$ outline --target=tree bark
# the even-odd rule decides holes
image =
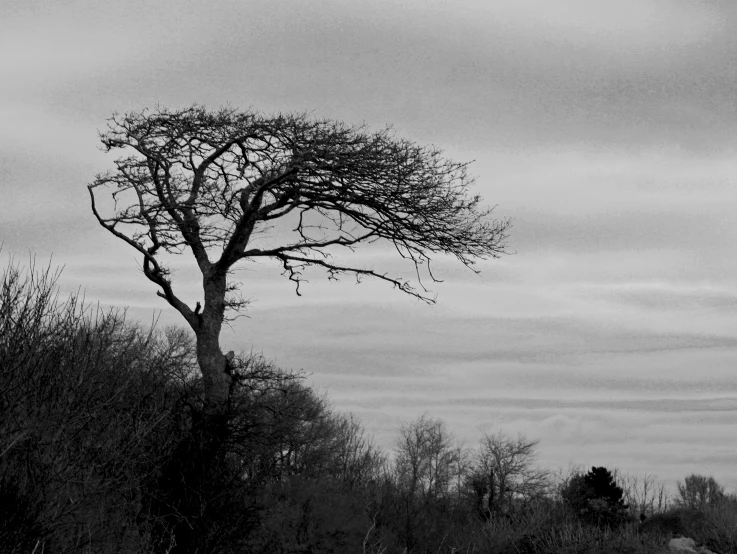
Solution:
[[[210,549],[207,529],[213,522],[226,520],[228,508],[220,505],[217,499],[222,497],[223,490],[230,485],[232,475],[224,463],[229,430],[227,413],[232,377],[226,370],[228,362],[220,347],[219,340],[225,305],[226,275],[206,266],[203,271],[204,305],[202,312],[189,319],[196,336],[196,353],[204,384],[204,405],[201,413],[193,413],[192,427],[165,468],[159,487],[165,501],[159,508],[161,514],[167,514],[167,506],[175,506],[177,514],[163,516],[176,541],[176,546],[170,550],[171,554],[188,554]]]
[[[496,508],[495,490],[494,475],[494,470],[490,468],[489,477],[489,494],[488,509],[490,513]]]
[[[205,295],[204,309],[198,316],[198,321],[194,329],[197,343],[196,351],[198,364],[202,373],[205,392],[205,413],[222,413],[227,406],[231,382],[231,377],[227,372],[227,362],[219,343],[219,338],[222,327],[225,305],[226,275],[221,272],[206,271],[203,277],[203,286]]]
[[[205,411],[209,413],[218,413],[223,411],[227,405],[231,381],[230,377],[226,372],[226,359],[220,348],[218,335],[207,329],[196,334],[197,342],[197,360],[203,376],[205,399]]]

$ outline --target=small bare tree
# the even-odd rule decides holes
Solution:
[[[668,502],[668,495],[664,484],[656,482],[655,477],[649,474],[641,476],[621,473],[615,470],[614,472],[615,478],[621,485],[624,494],[623,499],[624,503],[629,506],[630,514],[636,518],[642,515],[648,517],[656,513],[661,513],[666,510]]]
[[[395,450],[395,470],[397,481],[403,485],[408,496],[417,497],[423,500],[429,499],[436,500],[445,494],[453,484],[452,480],[454,469],[460,455],[458,447],[454,445],[454,439],[441,419],[432,419],[425,414],[417,420],[400,428]]]
[[[724,499],[724,488],[716,482],[715,478],[693,474],[685,478],[684,482],[678,482],[678,489],[679,497],[676,502],[682,507],[699,510],[703,510],[708,506],[714,506]]]
[[[395,138],[389,130],[374,132],[328,120],[317,120],[304,115],[268,115],[226,108],[213,111],[196,106],[178,110],[159,109],[112,116],[100,139],[106,151],[121,150],[125,154],[115,161],[115,170],[100,175],[88,186],[94,215],[104,228],[140,253],[144,275],[159,287],[157,294],[182,314],[196,335],[198,363],[204,378],[206,403],[213,414],[225,407],[231,381],[226,358],[219,347],[219,336],[227,309],[243,308],[245,302],[236,295],[237,286],[227,278],[238,261],[268,258],[278,261],[299,292],[303,269],[310,267],[324,268],[331,280],[348,273],[358,279],[367,276],[387,281],[406,293],[431,303],[435,300],[422,285],[422,274],[435,281],[429,265],[433,255],[449,254],[471,269],[477,259],[495,258],[504,252],[509,222],[489,219],[490,209],[481,208],[479,197],[467,194],[474,180],[467,175],[467,164],[444,160],[440,151]],[[336,262],[333,256],[337,250],[382,240],[390,244],[416,269],[420,290],[405,280],[370,268]],[[162,253],[179,253],[190,250],[201,273],[204,304],[193,307],[176,293],[170,271],[162,261]],[[96,194],[107,187],[116,201],[111,215],[102,215]],[[282,232],[270,237],[266,232],[282,222]]]
[[[475,472],[475,480],[479,483],[483,483],[485,491],[489,494],[488,508],[491,512],[510,513],[513,507],[514,500],[528,501],[547,493],[550,486],[550,476],[547,471],[534,467],[535,449],[540,441],[531,441],[520,435],[515,439],[509,437],[500,431],[495,434],[485,434],[482,438],[478,451]]]
[[[335,464],[334,475],[342,482],[350,487],[365,486],[380,476],[380,472],[385,462],[385,455],[374,443],[372,437],[367,435],[360,421],[352,414],[337,414],[332,417],[335,428],[335,437],[332,446],[332,456]]]
[[[431,418],[424,414],[420,418],[401,427],[396,441],[392,471],[396,489],[395,508],[401,524],[400,536],[409,552],[417,546],[417,530],[422,517],[440,504],[450,500],[457,470],[463,454],[443,420]]]

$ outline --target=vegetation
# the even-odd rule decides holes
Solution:
[[[258,552],[458,553],[661,552],[669,536],[684,533],[721,554],[737,552],[737,497],[726,495],[713,479],[691,475],[679,486],[679,497],[670,503],[651,478],[637,479],[599,468],[558,477],[533,465],[535,441],[498,434],[484,436],[477,449],[461,448],[443,422],[425,415],[399,429],[393,453],[377,448],[353,416],[338,413],[304,384],[303,375],[285,372],[257,355],[233,357],[233,389],[224,416],[225,437],[192,437],[204,402],[204,387],[197,366],[194,338],[182,329],[148,330],[126,322],[123,314],[89,309],[75,295],[60,303],[55,285],[58,273],[21,270],[11,262],[0,281],[0,537],[3,552],[67,553]],[[651,516],[638,524],[640,512]]]
[[[588,473],[575,475],[561,492],[565,504],[580,520],[602,527],[617,526],[627,522],[629,518],[628,507],[623,501],[623,489],[617,484],[613,475],[604,467],[593,467]]]

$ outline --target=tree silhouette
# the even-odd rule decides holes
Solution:
[[[724,499],[724,488],[716,482],[714,478],[701,475],[692,474],[684,479],[684,482],[678,482],[678,490],[679,496],[677,503],[683,507],[702,511],[708,506],[714,506]]]
[[[612,473],[604,467],[592,467],[591,471],[584,476],[585,483],[593,492],[594,498],[599,498],[603,499],[610,505],[622,504],[623,494],[623,489],[618,486]]]
[[[546,471],[537,468],[533,465],[536,454],[535,449],[540,442],[536,440],[532,441],[520,434],[515,440],[500,431],[495,434],[485,433],[481,440],[474,470],[474,481],[481,495],[488,493],[488,515],[505,513],[510,514],[514,507],[514,500],[528,501],[543,494],[547,487],[548,475]]]
[[[627,519],[626,511],[628,507],[623,501],[623,489],[618,486],[612,473],[604,467],[592,467],[588,473],[574,476],[562,492],[563,499],[572,511],[583,521],[601,526],[607,526],[619,524]]]
[[[211,112],[197,105],[181,110],[160,109],[112,116],[100,138],[106,151],[121,150],[125,155],[115,161],[116,169],[100,175],[88,186],[94,215],[105,229],[141,253],[144,275],[160,288],[156,293],[182,314],[196,335],[198,363],[204,378],[206,402],[211,413],[225,409],[231,378],[218,339],[227,310],[245,307],[236,285],[227,279],[233,265],[242,260],[276,259],[299,293],[305,267],[323,268],[331,280],[345,274],[385,280],[406,293],[431,303],[435,300],[421,282],[423,276],[436,280],[429,266],[433,255],[449,254],[471,269],[477,259],[495,258],[504,252],[509,222],[489,219],[490,209],[480,208],[480,197],[467,194],[474,180],[467,175],[467,164],[446,160],[438,149],[421,147],[393,136],[388,129],[376,132],[330,120],[317,120],[304,115],[265,116],[261,113],[224,108]],[[388,242],[416,271],[420,289],[406,280],[369,268],[339,262],[333,257],[337,251],[376,241]],[[177,294],[161,254],[191,252],[202,275],[203,303],[201,311],[193,309]],[[96,192],[108,187],[115,202],[111,216],[102,216]]]

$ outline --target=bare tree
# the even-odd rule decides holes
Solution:
[[[495,258],[504,252],[509,222],[489,219],[490,209],[481,208],[480,197],[468,194],[473,179],[467,175],[467,164],[446,160],[438,149],[422,147],[394,137],[388,129],[376,132],[327,120],[317,120],[304,115],[268,115],[226,108],[213,111],[194,106],[180,110],[159,109],[112,116],[100,139],[106,151],[121,149],[125,155],[115,161],[116,169],[100,175],[88,186],[94,215],[105,229],[141,253],[144,275],[160,288],[156,293],[182,314],[196,335],[198,363],[203,375],[207,403],[212,413],[225,407],[231,380],[226,359],[219,346],[219,334],[228,309],[244,308],[237,286],[228,278],[232,267],[241,260],[274,259],[282,265],[284,274],[299,287],[305,267],[323,268],[331,280],[345,274],[385,280],[406,293],[432,303],[434,299],[422,284],[422,275],[436,281],[430,267],[431,258],[439,254],[451,255],[472,270],[477,259]],[[337,251],[380,240],[391,244],[416,271],[420,289],[404,279],[369,268],[338,262],[332,257]],[[175,254],[190,250],[202,275],[204,305],[193,307],[176,293],[169,270],[162,260],[162,253]],[[97,192],[108,187],[115,202],[112,215],[104,216],[98,206]],[[272,242],[266,232],[279,222],[284,228]]]
[[[547,492],[550,485],[550,475],[545,471],[533,466],[536,454],[535,449],[540,441],[531,441],[520,435],[514,440],[500,431],[494,435],[484,434],[478,451],[475,471],[476,481],[484,483],[485,492],[489,494],[488,509],[493,512],[510,513],[514,500],[528,501]]]
[[[443,501],[450,500],[451,489],[462,452],[461,448],[455,445],[453,437],[442,420],[429,418],[426,414],[415,421],[401,427],[395,448],[395,456],[393,466],[393,475],[396,488],[396,504],[397,514],[401,522],[400,535],[409,552],[413,550],[417,540],[416,532],[422,516]]]
[[[446,491],[450,485],[452,470],[457,454],[452,442],[452,438],[442,420],[430,418],[425,414],[417,420],[401,427],[395,448],[395,471],[398,481],[406,491],[408,496],[422,498],[431,497],[436,498]]]
[[[352,414],[337,414],[332,417],[335,429],[335,436],[332,446],[332,456],[336,466],[334,472],[338,479],[350,487],[365,485],[373,479],[378,478],[385,459],[383,452],[376,446],[371,437],[367,435],[360,421]]]
[[[716,482],[714,478],[693,474],[685,478],[684,482],[678,482],[678,492],[680,497],[676,501],[680,506],[692,509],[703,510],[708,506],[713,506],[720,502],[724,497],[724,488]]]
[[[623,474],[615,470],[614,472],[615,478],[622,488],[624,493],[623,500],[629,507],[630,512],[633,517],[644,516],[651,516],[656,513],[661,513],[666,510],[668,502],[668,495],[664,484],[657,483],[653,475],[646,474],[641,477],[637,475]]]

